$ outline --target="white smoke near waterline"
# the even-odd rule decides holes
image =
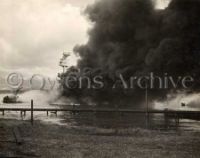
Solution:
[[[34,104],[41,104],[45,105],[55,102],[58,98],[60,94],[57,90],[49,91],[33,90],[32,91],[24,92],[26,93],[19,94],[19,100],[25,103],[31,102],[32,99],[34,102]]]
[[[154,102],[154,108],[157,109],[163,109],[180,110],[200,110],[200,93],[189,94],[183,93],[179,93],[179,94],[175,96],[171,95],[169,95],[167,99],[165,100],[167,101],[161,102],[157,102],[159,101]],[[182,106],[183,103],[186,106]]]

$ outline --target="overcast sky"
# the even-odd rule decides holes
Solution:
[[[0,0],[0,55],[1,53],[0,62],[0,77],[5,76],[9,73],[19,71],[25,75],[37,74],[41,74],[51,76],[56,76],[57,72],[61,70],[58,65],[60,59],[63,51],[67,51],[72,52],[73,47],[77,44],[81,44],[87,42],[87,31],[89,27],[89,23],[81,13],[81,12],[88,4],[93,3],[94,0]],[[158,7],[162,8],[168,4],[164,4],[169,0],[158,0]],[[68,64],[72,65],[76,63],[76,58],[72,55]]]

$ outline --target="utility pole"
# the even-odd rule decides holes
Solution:
[[[148,88],[147,85],[145,91],[145,95],[146,109],[146,110],[147,115],[149,111],[148,98]]]
[[[148,96],[148,85],[146,80],[146,85],[145,89],[146,87],[145,92],[145,96],[146,110],[146,126],[148,129],[149,123],[149,109]]]

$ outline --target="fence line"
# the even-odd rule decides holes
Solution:
[[[21,117],[23,114],[25,117],[26,113],[27,112],[31,112],[31,123],[33,126],[34,118],[34,112],[46,112],[47,116],[49,115],[49,112],[54,113],[57,115],[57,112],[69,112],[73,113],[92,112],[97,113],[97,112],[101,113],[100,112],[106,113],[117,112],[121,114],[124,113],[147,114],[148,118],[147,116],[146,118],[148,123],[149,116],[148,115],[151,114],[163,114],[166,119],[170,118],[170,117],[175,119],[176,124],[179,124],[179,119],[186,118],[196,118],[200,119],[200,111],[189,111],[171,110],[147,110],[149,111],[143,110],[138,110],[122,108],[109,108],[93,107],[87,106],[87,108],[85,107],[80,106],[76,106],[61,104],[50,104],[53,105],[58,105],[67,106],[64,108],[34,108],[34,103],[32,99],[31,101],[31,107],[29,108],[10,108],[0,107],[0,111],[2,112],[2,115],[5,115],[5,111],[16,111],[21,113]]]

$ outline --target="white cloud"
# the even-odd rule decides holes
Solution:
[[[6,70],[21,70],[34,73],[41,72],[45,74],[56,74],[59,69],[58,64],[59,60],[62,56],[62,51],[72,51],[74,45],[78,43],[82,43],[86,42],[87,38],[87,34],[86,33],[89,25],[86,20],[81,14],[81,6],[74,6],[69,3],[69,1],[63,0],[14,0],[0,0],[0,50],[1,56],[0,61],[1,65],[1,69]],[[75,61],[75,57],[72,57],[70,62],[72,65]]]

